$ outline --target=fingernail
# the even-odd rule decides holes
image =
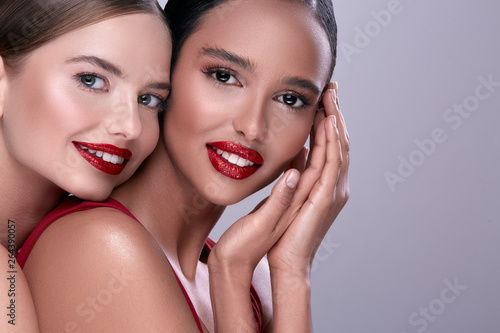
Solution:
[[[335,90],[333,90],[331,96],[333,102],[336,103],[337,93],[337,91]]]
[[[297,171],[293,170],[289,173],[289,174],[286,179],[286,184],[289,189],[293,190],[296,188],[299,178],[299,174]]]
[[[334,82],[333,85],[333,89],[336,91],[338,91],[338,82]]]
[[[337,126],[337,119],[335,115],[331,116],[333,117],[331,120],[331,122],[334,128],[338,127]]]

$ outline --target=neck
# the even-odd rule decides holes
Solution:
[[[185,277],[189,279],[194,279],[201,251],[210,232],[224,211],[225,206],[219,206],[209,202],[193,189],[187,180],[177,172],[168,155],[165,147],[161,140],[156,149],[131,179],[113,192],[112,196],[126,206],[151,234],[167,255],[170,261],[177,263]]]
[[[13,159],[6,147],[4,142],[0,142],[0,234],[0,244],[7,247],[9,234],[14,233],[16,248],[20,248],[23,244],[38,222],[57,205],[64,192],[52,183],[31,170],[21,165]]]

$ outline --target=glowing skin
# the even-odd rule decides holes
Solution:
[[[280,2],[272,1],[249,2],[245,1],[230,1],[207,13],[198,28],[186,41],[182,49],[172,77],[173,87],[165,122],[164,141],[178,174],[186,178],[203,197],[216,204],[225,205],[235,203],[273,181],[300,151],[310,132],[321,93],[326,83],[331,57],[326,33],[317,21],[302,4],[287,4],[285,9]],[[226,142],[253,150],[262,156],[263,164],[251,174],[247,174],[244,167],[219,166],[225,162],[220,160],[207,145],[213,142]],[[239,163],[234,156],[232,165]]]
[[[19,74],[7,77],[4,103],[0,105],[1,123],[5,144],[10,154],[10,163],[16,166],[16,172],[38,176],[41,182],[50,183],[85,199],[104,200],[114,187],[128,179],[156,145],[159,131],[157,116],[169,92],[169,68],[171,49],[169,33],[159,18],[148,14],[132,14],[105,20],[66,34],[35,50],[28,58]]]

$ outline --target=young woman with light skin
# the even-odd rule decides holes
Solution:
[[[14,317],[7,317],[2,312],[1,331],[29,332],[38,330],[31,297],[22,271],[13,257],[35,226],[68,193],[89,200],[106,200],[113,188],[129,178],[155,146],[159,137],[158,114],[170,90],[169,61],[171,54],[170,34],[162,11],[154,1],[65,1],[5,0],[0,5],[0,203],[1,304],[7,306],[14,300],[16,308]],[[15,275],[14,284],[5,278]]]
[[[112,203],[120,202],[133,216],[111,207],[94,208],[66,215],[47,228],[34,247],[26,263],[25,271],[31,287],[42,331],[64,331],[68,324],[83,331],[130,332],[193,332],[197,331],[252,332],[257,330],[249,294],[252,281],[262,299],[265,331],[307,332],[311,330],[309,273],[315,253],[324,236],[346,202],[349,194],[347,178],[349,140],[338,104],[335,84],[327,85],[334,66],[336,38],[333,21],[327,29],[317,13],[332,9],[328,1],[235,0],[227,1],[203,1],[169,0],[166,10],[176,43],[173,54],[172,90],[162,125],[163,130],[155,150],[131,179],[112,192]],[[267,201],[252,213],[235,222],[223,235],[207,257],[205,241],[227,205],[238,202],[276,179],[284,171]],[[176,279],[176,275],[186,290],[201,320],[199,327]],[[304,143],[311,132],[314,144],[306,166]],[[193,30],[182,25],[194,17]],[[58,266],[51,265],[51,257],[57,257]],[[79,265],[60,265],[75,262]]]

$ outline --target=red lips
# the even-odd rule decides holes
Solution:
[[[132,157],[132,153],[130,150],[121,148],[108,144],[98,144],[79,142],[73,142],[75,147],[84,159],[97,169],[110,175],[119,175],[124,169],[128,161]]]
[[[212,142],[207,144],[207,151],[209,159],[212,165],[218,172],[227,177],[240,180],[248,177],[257,171],[264,161],[261,155],[256,151],[251,149],[245,148],[234,142],[220,141],[222,142]],[[232,163],[218,153],[217,150],[225,152],[226,157],[231,155]],[[235,164],[237,163],[243,165],[243,166]],[[236,156],[239,157],[237,160]]]

